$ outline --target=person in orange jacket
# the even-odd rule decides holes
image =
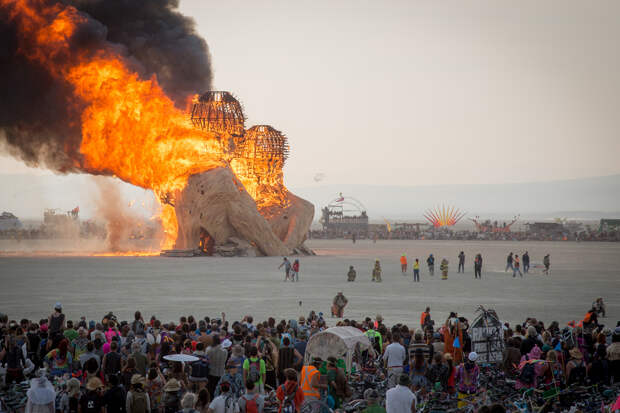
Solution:
[[[402,254],[402,256],[400,258],[401,267],[402,273],[404,276],[407,272],[407,259],[405,254]]]

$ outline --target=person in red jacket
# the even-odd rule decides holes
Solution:
[[[283,371],[286,379],[285,383],[277,387],[276,396],[279,402],[279,413],[290,413],[299,412],[304,399],[304,394],[297,381],[297,372],[290,368]]]
[[[291,280],[294,281],[298,282],[299,281],[299,277],[300,263],[298,259],[295,259],[295,260],[292,266]]]

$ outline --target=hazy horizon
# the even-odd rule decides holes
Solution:
[[[446,185],[512,185],[610,177],[613,189],[620,183],[619,141],[620,119],[616,113],[620,103],[620,49],[615,42],[620,36],[620,2],[608,0],[588,4],[576,0],[540,2],[529,0],[518,2],[479,0],[465,5],[455,0],[442,2],[393,0],[386,2],[354,1],[295,3],[278,1],[250,2],[237,0],[216,5],[196,0],[181,0],[179,11],[195,19],[197,30],[209,44],[214,75],[213,88],[232,91],[242,102],[247,117],[246,126],[267,122],[288,136],[292,152],[284,168],[284,182],[294,193],[297,189],[319,208],[337,193],[355,185],[389,188],[437,188],[438,193],[400,198],[395,204],[411,202],[418,212],[446,202],[470,211],[493,212],[478,206],[485,192],[455,195]],[[0,208],[13,211],[49,207],[67,209],[81,204],[85,216],[95,209],[99,197],[90,177],[78,175],[48,177],[52,172],[30,168],[0,152],[0,175],[5,195]],[[603,193],[571,197],[564,195],[544,205],[544,210],[581,210],[614,212],[620,200]],[[527,195],[496,192],[494,204],[488,203],[489,209],[509,215],[541,207],[541,199],[520,199]],[[150,192],[123,184],[124,202],[144,203],[144,215],[155,213],[156,204]],[[14,188],[9,183],[11,173],[30,175],[29,188]],[[379,213],[396,213],[393,205],[373,206],[373,199],[365,201]]]
[[[451,205],[467,213],[467,218],[479,215],[483,218],[509,218],[515,215],[535,219],[560,217],[585,219],[620,218],[620,175],[545,182],[528,182],[513,184],[489,184],[419,185],[415,186],[314,183],[308,186],[288,187],[292,192],[315,204],[315,221],[320,218],[320,210],[341,193],[345,196],[355,198],[365,205],[371,220],[393,219],[420,220],[427,209],[442,205]],[[88,218],[95,216],[100,202],[115,202],[116,207],[147,218],[157,214],[158,205],[152,192],[122,182],[116,179],[79,174],[65,175],[0,174],[0,184],[4,195],[0,201],[0,211],[10,211],[22,218],[30,220],[41,220],[44,208],[57,208],[64,211],[80,206],[81,217]],[[121,198],[112,200],[101,195],[97,184],[98,180],[115,183],[119,186]]]

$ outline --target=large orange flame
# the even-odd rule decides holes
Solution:
[[[161,248],[172,248],[178,232],[176,215],[170,195],[186,186],[188,176],[228,164],[239,177],[248,191],[254,198],[261,213],[268,215],[270,205],[284,205],[287,193],[282,181],[282,169],[288,149],[285,138],[279,131],[267,126],[253,127],[243,136],[243,122],[238,130],[230,131],[241,146],[223,154],[222,143],[233,139],[227,133],[216,128],[198,128],[190,122],[188,111],[179,110],[161,88],[156,78],[142,80],[115,46],[106,42],[95,50],[73,50],[71,43],[80,26],[89,23],[89,18],[73,7],[45,0],[0,0],[0,5],[9,11],[11,17],[19,27],[19,53],[47,68],[51,75],[71,86],[73,94],[67,104],[78,113],[82,137],[80,149],[83,158],[75,161],[75,167],[90,173],[113,175],[134,185],[153,190],[161,204],[160,218],[166,235]],[[187,96],[187,105],[196,102],[197,96]]]
[[[84,107],[81,113],[82,141],[80,151],[83,155],[79,168],[89,172],[110,174],[134,185],[154,190],[158,198],[164,198],[170,192],[184,187],[189,176],[224,164],[217,154],[219,149],[214,135],[195,129],[189,121],[186,112],[177,109],[171,99],[167,97],[155,78],[144,80],[131,70],[123,57],[111,47],[75,56],[70,48],[70,41],[78,26],[85,23],[88,18],[72,7],[56,3],[51,5],[43,0],[0,0],[0,4],[11,11],[11,16],[20,28],[20,53],[44,65],[53,76],[63,79],[73,87],[75,101],[67,104]],[[167,236],[161,247],[172,248],[177,234],[177,225],[174,208],[163,203],[161,218]]]

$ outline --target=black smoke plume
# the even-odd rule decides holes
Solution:
[[[43,0],[47,4],[60,3],[73,6],[89,18],[72,38],[72,52],[112,48],[125,57],[131,68],[137,71],[143,79],[147,79],[155,75],[163,89],[179,108],[184,108],[187,95],[211,89],[212,73],[207,43],[196,33],[194,21],[178,12],[178,0]],[[18,51],[18,32],[10,17],[10,8],[0,1],[0,143],[3,150],[33,166],[42,166],[61,172],[80,171],[81,159],[79,149],[81,140],[80,121],[80,105],[68,105],[69,100],[75,103],[70,86],[63,81],[51,76],[45,67],[22,56]],[[72,56],[59,56],[68,59]]]

